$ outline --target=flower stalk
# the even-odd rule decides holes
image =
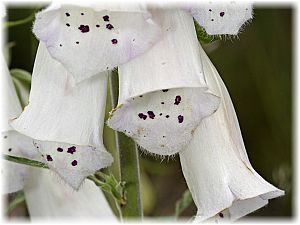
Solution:
[[[126,197],[126,204],[121,204],[121,209],[124,219],[133,217],[138,218],[143,218],[143,213],[141,199],[140,183],[140,179],[139,158],[137,146],[133,140],[122,133],[116,131],[116,138],[117,148],[119,152],[120,166],[120,180],[125,182],[125,188],[126,192],[124,193]],[[118,75],[117,71],[113,71],[109,79],[112,103],[113,107],[117,106],[119,90],[119,82]]]

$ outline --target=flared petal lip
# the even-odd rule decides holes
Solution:
[[[157,89],[149,92],[145,91],[144,93],[138,93],[125,99],[120,99],[119,101],[118,105],[109,112],[109,120],[113,115],[115,111],[116,113],[116,111],[124,106],[124,104],[128,104],[134,101],[133,99],[138,97],[141,95],[146,94],[150,94],[159,91],[163,89],[173,89],[182,88],[182,86],[178,86],[178,87],[175,86],[171,88],[163,88],[165,87],[159,88]],[[209,90],[208,86],[204,86],[200,87],[197,85],[194,86],[186,87],[183,88],[193,88],[202,89],[202,90],[207,92],[207,94],[212,94],[210,95],[214,96],[220,100],[220,96],[217,95],[213,93]],[[107,125],[109,121],[107,121],[106,123]],[[123,97],[121,96],[119,96],[119,98]]]
[[[137,13],[141,13],[145,14],[146,18],[151,16],[151,15],[147,10],[145,4],[137,3],[122,3],[122,1],[116,2],[118,1],[114,1],[106,3],[93,0],[87,0],[83,1],[65,1],[63,4],[59,1],[55,1],[48,6],[43,12],[49,12],[61,9],[63,5],[64,6],[73,6],[91,8],[96,11],[102,11],[106,10],[112,12],[124,12]]]
[[[274,198],[280,197],[284,195],[285,195],[285,191],[278,189],[276,190],[270,191],[266,191],[261,193],[257,195],[249,196],[246,198],[240,198],[235,200],[231,202],[228,206],[221,209],[218,209],[218,211],[213,210],[207,213],[205,213],[205,215],[199,212],[199,209],[196,216],[194,217],[201,221],[204,221],[214,216],[220,212],[221,212],[232,207],[235,201],[239,201],[246,200],[253,198],[259,197],[263,200],[268,200]],[[272,194],[272,197],[270,198],[264,198],[264,194],[265,196],[267,194]]]

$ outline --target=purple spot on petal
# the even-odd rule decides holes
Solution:
[[[11,152],[12,150],[12,148],[9,148],[8,151]]]
[[[61,44],[58,46],[62,47],[62,44]]]
[[[162,113],[160,113],[159,116],[162,116]]]
[[[214,21],[214,19],[211,19],[211,21]]]
[[[5,139],[7,139],[7,136],[2,137]]]
[[[175,105],[179,105],[181,101],[181,95],[180,97],[179,95],[175,97],[175,102],[174,103]]]
[[[213,9],[209,9],[210,13],[212,10]]]
[[[108,24],[107,23],[106,28],[110,30],[114,28],[114,26],[110,24]]]
[[[63,148],[58,147],[57,150],[59,152],[63,152]]]
[[[112,44],[117,44],[118,42],[118,40],[117,39],[113,39],[111,40]]]
[[[52,157],[49,155],[46,156],[47,161],[53,161]]]
[[[224,217],[223,213],[219,213],[219,215],[221,218],[225,218]]]
[[[74,154],[72,153],[76,152],[76,147],[74,146],[70,147],[69,147],[67,151],[67,153]]]
[[[66,23],[66,26],[70,27],[70,24],[68,23]]]
[[[109,17],[110,16],[106,15],[104,17],[103,15],[103,19],[105,22],[109,22]]]
[[[220,16],[223,17],[225,14],[225,12],[220,12]]]
[[[149,111],[147,112],[150,119],[154,119],[155,117],[155,115],[153,111]]]
[[[161,102],[161,104],[164,104],[164,102]]]
[[[139,118],[140,118],[144,120],[146,120],[147,117],[148,116],[142,113],[140,113],[138,114]],[[126,130],[125,131],[126,133]]]
[[[81,25],[77,28],[83,33],[89,32],[89,26],[87,25]]]
[[[65,13],[65,14],[68,18],[70,15],[69,13]]]
[[[101,26],[98,24],[95,26],[98,28]]]
[[[80,44],[79,43],[77,40],[76,44]]]
[[[179,115],[178,118],[178,122],[181,123],[183,122],[184,118],[182,115]]]
[[[71,162],[72,166],[76,166],[77,164],[77,160],[74,160]]]
[[[81,15],[84,15],[84,13],[81,13]]]
[[[166,92],[170,89],[162,89],[163,92]]]
[[[166,114],[166,118],[169,118],[171,116],[167,115]]]

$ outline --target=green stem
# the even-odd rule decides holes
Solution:
[[[188,188],[182,195],[180,199],[176,202],[175,211],[175,218],[177,218],[181,215],[183,211],[187,209],[193,202],[192,196]]]
[[[123,214],[124,219],[134,217],[139,218],[143,218],[143,213],[141,200],[140,181],[139,156],[137,146],[133,140],[122,133],[116,131],[116,137],[117,149],[119,150],[120,168],[120,175],[121,181],[125,181],[125,186],[126,194],[125,192],[126,200],[126,204],[121,206],[122,216]],[[119,87],[118,73],[115,71],[113,71],[110,77],[110,88],[111,92],[112,104],[115,108],[117,106]]]
[[[15,21],[9,21],[4,24],[6,28],[8,28],[21,25],[25,24],[34,20],[35,16],[35,13],[32,13],[31,15],[23,19]]]
[[[7,208],[6,213],[7,214],[11,213],[14,209],[18,207],[19,205],[25,201],[25,197],[24,192],[20,191],[22,192],[18,192],[15,197],[10,203]]]
[[[14,156],[3,154],[3,158],[6,160],[17,163],[26,165],[35,167],[49,169],[49,167],[45,164],[41,162],[34,160],[29,159],[21,157]]]

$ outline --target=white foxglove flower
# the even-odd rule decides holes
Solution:
[[[222,34],[237,35],[242,26],[249,20],[252,19],[252,5],[246,1],[247,2],[223,1],[211,1],[207,2],[204,2],[186,7],[186,8],[193,16],[196,20],[206,31],[210,35],[220,35]]]
[[[111,69],[143,53],[153,45],[160,36],[160,29],[151,18],[151,14],[147,12],[143,6],[138,5],[131,5],[127,6],[123,5],[101,4],[93,4],[88,2],[78,5],[67,5],[53,4],[43,11],[37,14],[34,26],[33,31],[39,40],[45,43],[52,57],[58,60],[73,76],[77,83],[92,76],[100,72]]]
[[[33,144],[33,140],[30,138],[17,132],[9,125],[8,121],[20,115],[22,110],[19,100],[16,93],[15,88],[6,64],[2,54],[0,54],[1,65],[4,76],[2,76],[1,88],[4,98],[1,102],[1,109],[4,115],[3,125],[1,128],[1,133],[2,153],[21,157],[34,158],[37,153]],[[28,166],[22,165],[16,163],[3,160],[1,171],[3,177],[6,182],[4,186],[3,193],[10,193],[18,191],[22,189],[27,175]]]
[[[180,152],[180,157],[183,173],[193,197],[194,201],[198,208],[198,212],[196,217],[196,221],[202,221],[210,218],[216,215],[221,219],[225,217],[231,220],[235,220],[260,208],[267,204],[269,199],[275,198],[285,193],[267,182],[254,170],[249,161],[243,141],[236,114],[228,92],[217,71],[203,50],[201,48],[201,58],[205,77],[210,90],[215,94],[221,97],[221,104],[217,111],[211,116],[204,119],[194,133],[194,137],[185,151]]]
[[[92,181],[88,180],[84,181],[84,182],[78,191],[75,191],[49,170],[32,168],[30,170],[30,178],[26,184],[24,191],[25,194],[27,207],[32,221],[44,220],[63,219],[95,219],[108,220],[117,222],[117,219],[114,215],[103,193]]]
[[[5,182],[2,191],[3,194],[24,190],[28,211],[29,209],[30,219],[34,221],[40,219],[49,219],[66,217],[74,219],[83,218],[117,221],[101,190],[91,181],[86,180],[78,191],[75,191],[56,175],[52,172],[45,169],[36,168],[3,160],[2,165],[1,172]],[[14,156],[30,158],[34,159],[38,157],[36,149],[33,143],[33,139],[19,133],[11,128],[7,121],[20,115],[22,110],[11,78],[7,67],[1,53],[0,58],[4,76],[2,76],[1,89],[6,98],[1,103],[1,108],[5,116],[2,130],[6,130],[2,134],[3,148],[2,152]]]
[[[107,72],[89,79],[75,86],[75,82],[70,73],[66,71],[64,67],[50,56],[44,44],[40,43],[37,54],[33,71],[31,91],[28,105],[18,119],[12,121],[11,125],[18,131],[34,139],[36,147],[49,167],[56,172],[68,183],[73,187],[77,189],[86,176],[92,174],[97,170],[109,166],[113,161],[112,157],[106,150],[103,144],[102,136],[107,86]]]
[[[163,155],[171,155],[176,153],[182,149],[191,140],[194,131],[203,118],[213,113],[217,108],[219,104],[219,98],[208,92],[201,65],[198,43],[194,26],[193,19],[187,12],[179,10],[161,10],[157,9],[152,11],[153,18],[157,24],[161,26],[163,31],[162,39],[144,54],[119,67],[119,72],[120,86],[118,107],[114,109],[107,124],[114,129],[122,132],[131,137],[143,148],[152,153]]]

